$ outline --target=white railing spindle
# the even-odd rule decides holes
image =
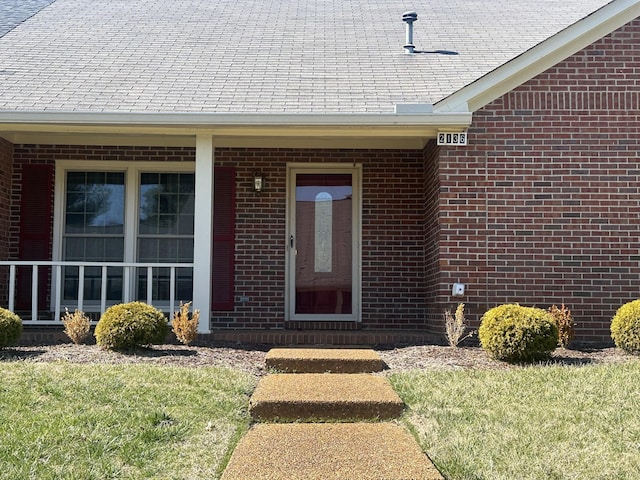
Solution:
[[[37,321],[38,317],[38,265],[32,265],[32,289],[31,300],[32,306],[31,310],[32,314],[32,321]]]
[[[55,307],[54,320],[59,321],[61,318],[61,302],[62,280],[62,265],[55,265],[55,296],[54,298],[58,300],[55,303]]]
[[[85,269],[84,265],[79,265],[79,273],[78,296],[78,310],[83,311],[84,309],[84,283]]]
[[[170,272],[170,302],[169,307],[170,309],[168,313],[169,318],[171,318],[173,314],[175,307],[175,281],[176,267],[171,267]]]
[[[16,269],[16,265],[11,264],[9,274],[10,275],[9,282],[9,297],[8,306],[10,311],[15,311],[15,289]]]
[[[149,304],[153,303],[152,302],[153,286],[153,268],[151,267],[147,267],[147,287],[146,294],[147,298],[146,302]]]
[[[108,266],[102,266],[101,273],[101,292],[100,311],[101,315],[106,310],[107,292],[107,272]]]

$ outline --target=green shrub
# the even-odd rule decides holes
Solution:
[[[617,347],[629,353],[640,354],[640,300],[636,300],[623,305],[618,309],[611,322],[611,335]]]
[[[96,326],[95,335],[97,344],[105,348],[117,350],[128,349],[155,344],[163,343],[169,332],[169,325],[163,313],[155,308],[142,302],[133,302],[115,305],[106,310]]]
[[[11,345],[18,341],[22,333],[23,327],[21,318],[16,314],[4,308],[0,307],[0,349]]]
[[[483,315],[478,333],[482,348],[494,358],[510,362],[527,362],[547,359],[558,343],[558,328],[551,314],[542,309],[511,304],[507,304],[490,309]]]

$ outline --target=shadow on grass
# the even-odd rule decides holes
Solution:
[[[133,356],[139,356],[155,358],[164,357],[190,357],[198,354],[197,350],[192,350],[187,347],[179,347],[173,348],[165,346],[161,348],[145,347],[141,347],[126,349],[113,349],[114,352],[124,355]]]
[[[23,350],[8,348],[0,349],[0,362],[13,362],[30,360],[39,357],[47,352],[44,350]]]
[[[555,356],[544,362],[541,362],[546,365],[553,366],[577,366],[590,365],[600,363],[592,358],[578,357],[574,357],[566,356],[558,355],[560,356]]]

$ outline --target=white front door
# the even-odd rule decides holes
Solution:
[[[287,319],[293,320],[338,321],[360,321],[360,283],[361,167],[341,164],[305,165],[288,165],[287,263]]]

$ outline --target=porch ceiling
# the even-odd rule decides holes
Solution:
[[[471,122],[471,114],[467,112],[439,114],[396,114],[276,115],[192,114],[140,114],[104,113],[98,114],[39,112],[0,112],[0,136],[15,144],[23,144],[126,145],[195,146],[197,135],[205,135],[214,137],[214,145],[219,147],[308,148],[390,148],[421,149],[441,131],[461,132],[465,130]]]

